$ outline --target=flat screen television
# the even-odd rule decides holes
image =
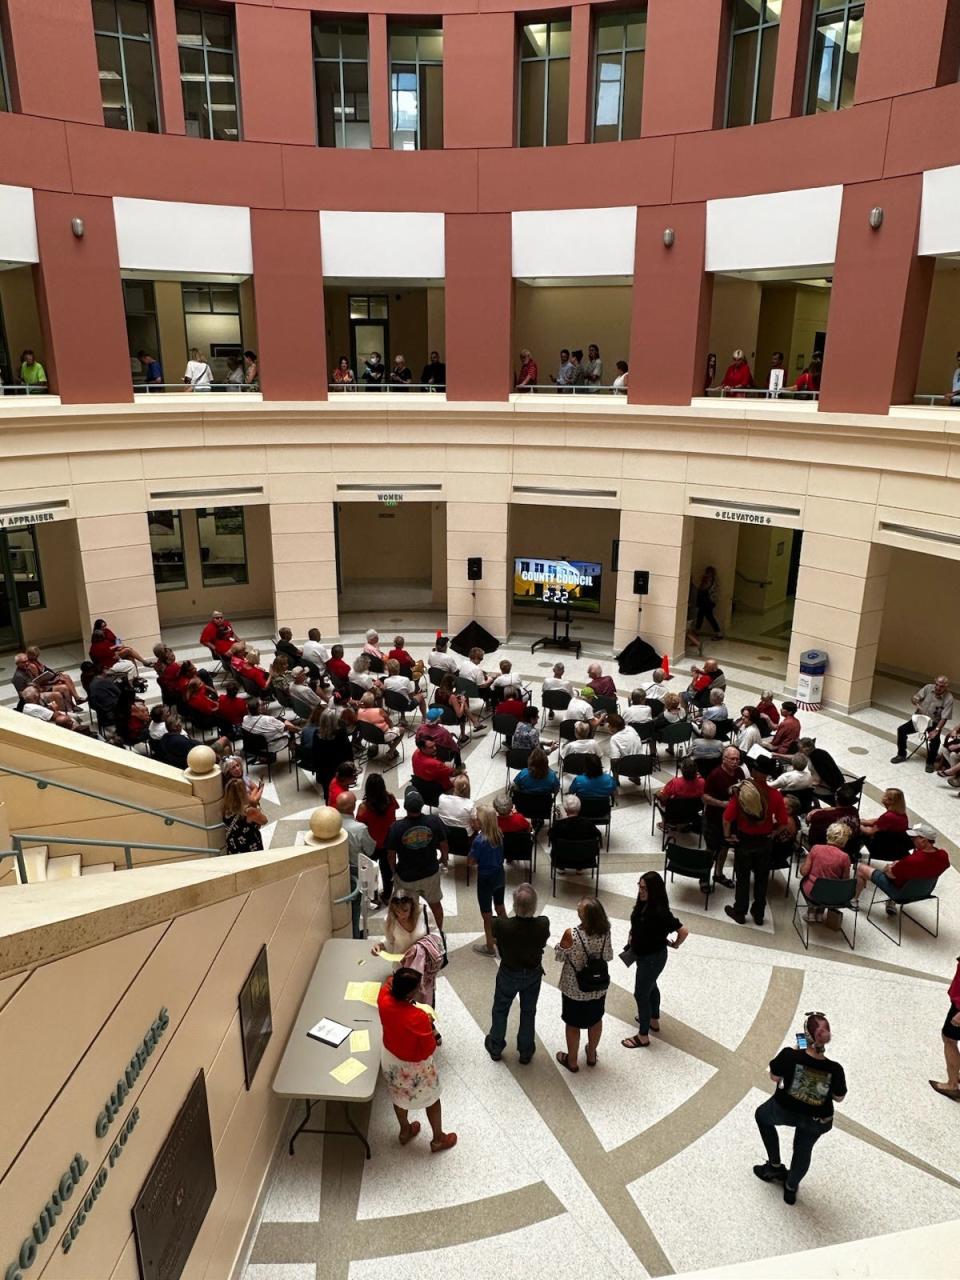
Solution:
[[[597,562],[562,559],[550,559],[526,556],[515,558],[513,604],[519,607],[541,607],[549,609],[567,609],[586,612],[598,612],[600,608],[602,565]]]

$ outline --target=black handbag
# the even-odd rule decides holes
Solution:
[[[583,993],[595,993],[605,991],[609,985],[609,972],[606,960],[602,956],[594,956],[587,953],[580,930],[574,930],[580,938],[581,945],[586,955],[586,964],[581,969],[575,969],[575,975],[578,988]]]

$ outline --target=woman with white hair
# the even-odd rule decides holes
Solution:
[[[799,869],[803,892],[809,896],[817,880],[821,878],[843,880],[850,879],[852,872],[850,857],[843,851],[852,833],[845,822],[834,822],[827,828],[826,843],[813,845]],[[824,908],[813,907],[807,910],[807,919],[810,923],[823,920]]]
[[[379,636],[376,630],[371,629],[366,632],[366,642],[362,649],[362,653],[374,658],[378,659],[382,662],[386,659],[379,645]]]

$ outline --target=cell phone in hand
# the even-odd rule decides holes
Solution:
[[[798,1050],[805,1050],[808,1046],[809,1043],[808,1038],[804,1033],[797,1033],[796,1038]]]

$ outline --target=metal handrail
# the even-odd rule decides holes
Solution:
[[[945,394],[915,393],[912,400],[916,404],[927,404],[931,406],[937,404],[941,404],[952,407],[956,405],[960,405],[960,393],[955,400],[954,394]]]
[[[23,843],[40,844],[78,845],[88,847],[123,848],[127,870],[133,870],[132,850],[135,849],[194,854],[196,856],[224,856],[222,848],[212,849],[200,846],[186,846],[140,841],[118,841],[94,838],[44,835],[37,833],[11,833],[11,839],[15,846],[15,851],[22,853]]]
[[[5,851],[0,851],[0,860],[9,857],[14,858],[16,862],[21,884],[27,883],[26,869],[21,848]]]
[[[36,394],[52,394],[48,384],[12,384],[0,383],[0,395],[13,394],[27,395]]]
[[[259,382],[249,384],[243,383],[213,382],[198,388],[182,382],[175,383],[143,383],[133,382],[132,386],[135,394],[139,393],[148,394],[156,392],[173,390],[184,393],[205,393],[206,389],[233,392],[243,392],[260,391]]]
[[[816,391],[797,390],[789,387],[784,387],[778,391],[773,391],[763,388],[731,388],[719,386],[707,388],[705,393],[707,397],[722,398],[742,398],[772,400],[783,399],[818,400],[820,392]]]
[[[514,393],[533,392],[546,392],[556,394],[595,395],[627,395],[627,389],[597,384],[559,384],[551,382],[547,384],[528,384],[524,386],[515,386]]]
[[[394,383],[385,380],[382,384],[361,381],[349,383],[328,382],[328,390],[349,393],[390,393],[395,394],[413,391],[420,391],[428,393],[445,393],[447,384],[419,383],[414,382]]]
[[[10,774],[33,781],[40,790],[52,787],[85,797],[121,806],[140,813],[163,818],[165,826],[182,825],[207,833],[222,829],[224,824],[205,825],[192,820],[174,816],[158,810],[54,780],[6,765],[0,764],[0,773]]]

